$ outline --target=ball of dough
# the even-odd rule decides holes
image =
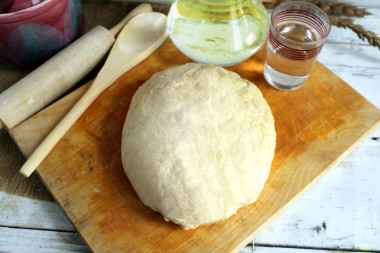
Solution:
[[[125,171],[136,193],[145,205],[162,214],[165,219],[181,225],[184,229],[188,229],[225,219],[234,214],[240,207],[255,202],[268,177],[274,153],[276,138],[274,120],[269,107],[258,88],[253,84],[234,73],[217,66],[191,63],[170,69],[155,74],[138,89],[133,98],[124,125],[122,139],[122,160]]]

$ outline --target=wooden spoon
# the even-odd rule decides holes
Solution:
[[[19,172],[26,177],[29,177],[58,142],[94,100],[108,87],[124,73],[142,61],[158,48],[166,40],[167,36],[166,15],[154,12],[140,14],[133,18],[123,29],[120,33],[103,67],[98,74],[90,88],[39,146],[29,158]]]

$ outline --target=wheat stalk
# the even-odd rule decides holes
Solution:
[[[355,32],[359,38],[363,40],[367,40],[370,45],[377,47],[380,49],[380,37],[377,37],[375,33],[371,31],[367,30],[363,27],[360,25],[352,23],[354,22],[350,19],[344,19],[336,17],[330,17],[330,20],[331,24],[340,28],[348,28]]]
[[[314,4],[323,10],[329,15],[341,16],[356,17],[362,17],[366,15],[370,15],[373,14],[367,11],[367,10],[363,8],[359,8],[356,6],[350,4],[335,2],[329,2],[321,0],[300,0],[302,1]],[[277,0],[273,3],[264,3],[265,7],[269,9],[272,9],[281,4],[286,2],[290,2],[292,0]]]
[[[332,25],[342,28],[348,28],[357,34],[358,37],[364,41],[367,40],[370,45],[380,48],[380,39],[375,33],[371,31],[366,29],[360,25],[354,24],[351,19],[345,19],[337,17],[330,17],[333,16],[341,16],[358,17],[362,17],[372,14],[363,8],[359,8],[354,5],[336,2],[328,2],[321,0],[297,0],[306,2],[311,3],[319,7],[326,12],[329,16],[331,24]],[[272,9],[283,3],[293,1],[291,0],[277,0],[274,2],[268,2],[264,3],[266,8]]]
[[[316,6],[318,6],[328,14],[331,15],[341,16],[356,17],[363,17],[366,15],[371,15],[373,14],[367,11],[367,10],[363,8],[359,8],[353,5],[344,3],[330,2],[326,2],[320,1],[320,3]]]

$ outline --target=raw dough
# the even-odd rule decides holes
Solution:
[[[240,207],[255,202],[268,177],[274,153],[276,138],[274,120],[269,107],[258,88],[253,84],[232,72],[216,66],[191,63],[157,73],[141,86],[133,97],[123,130],[122,143],[122,160],[125,171],[135,191],[144,204],[161,213],[166,220],[170,220],[186,229],[194,228],[200,225],[226,219],[235,213]]]

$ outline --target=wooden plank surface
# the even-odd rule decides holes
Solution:
[[[379,181],[380,147],[380,128],[376,129],[350,155],[334,168],[292,206],[270,224],[254,241],[258,245],[253,251],[251,247],[244,248],[241,252],[269,252],[273,253],[296,252],[360,252],[364,251],[376,252],[380,251],[380,247],[375,244],[379,242],[380,228],[379,205],[378,188],[371,186]],[[319,58],[320,61],[380,109],[379,89],[380,55],[377,49],[358,39],[354,33],[349,30],[334,28]],[[22,237],[26,252],[54,252],[54,248],[45,247],[44,251],[38,250],[45,246],[43,242],[52,238],[61,242],[60,252],[65,252],[70,242],[62,237],[56,237],[48,233],[44,241],[29,235],[30,229],[19,229],[39,226],[32,222],[37,219],[42,224],[38,227],[47,227],[47,232],[51,230],[60,230],[68,226],[69,222],[56,203],[28,199],[3,193],[0,199],[0,227],[12,227],[16,230],[20,230],[18,236]],[[360,18],[355,18],[355,23],[360,23],[369,28],[379,35],[380,10],[377,6],[380,2],[372,0],[363,1],[351,0],[344,0],[360,6],[369,7],[369,11],[375,14],[375,21],[372,17]],[[20,252],[19,241],[7,233],[1,233],[0,252]],[[371,228],[370,233],[364,233],[370,237],[366,238],[362,232],[364,227]],[[313,229],[321,226],[324,221],[327,225],[327,229],[323,230]],[[371,246],[367,247],[363,243],[366,239]],[[362,187],[368,184],[372,187]],[[37,239],[40,244],[35,243]]]
[[[68,219],[61,208],[54,202],[48,201],[36,200],[9,194],[0,191],[0,227],[14,227],[35,229],[52,230],[75,232],[75,228]]]
[[[90,250],[76,233],[42,230],[31,230],[12,228],[6,228],[0,227],[0,252],[15,252],[19,253],[42,252],[50,253],[55,252],[59,253],[66,252],[80,252],[84,253],[91,252]],[[316,253],[316,251],[312,249],[299,249],[279,247],[274,247],[256,246],[253,248],[251,244],[241,250],[241,253],[249,253],[254,251],[256,253],[269,253],[273,252],[280,253]],[[326,250],[318,250],[317,253],[329,253],[332,251]],[[349,251],[341,250],[340,253],[345,253],[360,252],[358,251]]]
[[[64,232],[56,231],[38,230],[20,229],[5,227],[0,227],[0,252],[19,252],[17,253],[25,252],[91,252],[81,238],[77,236],[76,232]]]
[[[363,252],[363,250],[374,252],[380,251],[379,247],[374,246],[378,240],[380,219],[375,215],[369,215],[371,210],[379,210],[376,194],[368,187],[360,187],[363,181],[368,182],[375,181],[373,175],[375,171],[374,166],[380,163],[375,157],[380,157],[380,151],[379,141],[374,140],[380,136],[379,128],[371,134],[357,149],[323,178],[307,193],[265,229],[255,240],[257,245],[254,249],[250,246],[244,248],[241,252],[282,252],[335,252],[338,248],[340,252]],[[19,214],[9,210],[5,213],[0,209],[0,217],[4,214],[6,218],[0,220],[0,226],[16,226],[15,230],[19,229],[19,235],[23,237],[23,245],[34,245],[32,252],[44,247],[44,242],[52,237],[61,242],[60,253],[69,247],[70,242],[61,237],[55,237],[54,234],[47,233],[45,240],[34,238],[28,229],[20,229],[24,227],[30,227],[28,220],[33,221],[38,214],[37,219],[46,219],[50,224],[55,223],[56,228],[49,228],[57,230],[61,227],[60,220],[64,220],[66,216],[57,219],[43,201],[21,201],[25,198],[12,195],[3,196],[13,202],[12,209],[23,210],[24,215],[20,218]],[[365,170],[354,178],[350,178],[352,187],[347,187],[345,183],[340,180],[339,176],[325,182],[331,173],[338,171],[344,175],[346,170],[361,171],[366,168],[366,164],[374,164],[370,170]],[[0,248],[0,252],[20,252],[19,241],[9,234],[5,233],[3,240],[7,244]],[[365,239],[360,230],[354,228],[363,223],[372,224],[370,236],[367,241],[371,243],[373,247],[360,247]],[[373,199],[372,203],[359,201],[360,197],[349,198],[349,202],[344,200],[353,193],[358,192],[357,187],[363,188],[361,194]],[[355,73],[356,65],[351,64],[340,69],[341,76],[351,73]],[[328,226],[327,231],[317,229],[327,218],[340,221]],[[324,200],[320,207],[316,208],[314,204],[327,195],[335,197]],[[39,212],[24,212],[34,206],[40,207]],[[341,203],[346,201],[346,205],[334,206],[336,199]],[[334,231],[334,236],[325,236],[329,229]],[[371,92],[364,89],[363,93],[367,98]],[[370,78],[362,77],[366,82],[371,82]],[[315,218],[314,211],[318,210],[319,216]],[[56,209],[60,210],[56,203],[51,203]],[[53,248],[47,247],[47,252],[53,252]],[[329,64],[328,57],[323,61]],[[288,237],[293,239],[289,245]],[[0,208],[4,202],[0,202]],[[346,249],[347,245],[352,247]],[[4,250],[6,245],[8,250]]]
[[[159,70],[189,61],[179,53],[171,43],[167,43],[157,53],[121,78],[95,102],[53,151],[38,170],[41,176],[69,217],[92,249],[96,251],[127,249],[134,249],[139,246],[162,251],[195,250],[239,250],[278,214],[288,206],[316,181],[329,168],[337,162],[365,135],[376,125],[380,118],[379,111],[323,66],[317,65],[307,86],[297,91],[289,93],[275,90],[268,87],[262,77],[263,50],[250,60],[237,66],[230,68],[258,85],[269,103],[275,117],[278,139],[275,158],[270,177],[258,202],[239,210],[238,214],[223,222],[189,231],[180,230],[177,226],[164,222],[162,217],[141,204],[123,173],[120,161],[120,133],[129,102],[135,90],[152,74]],[[92,233],[92,231],[102,231],[103,236]]]
[[[380,214],[380,200],[379,196],[380,190],[380,166],[380,140],[376,139],[380,136],[380,127],[367,138],[345,159],[319,181],[317,185],[301,198],[288,210],[269,225],[254,241],[260,245],[265,245],[289,247],[299,246],[300,247],[355,250],[365,250],[376,252],[380,250]]]

